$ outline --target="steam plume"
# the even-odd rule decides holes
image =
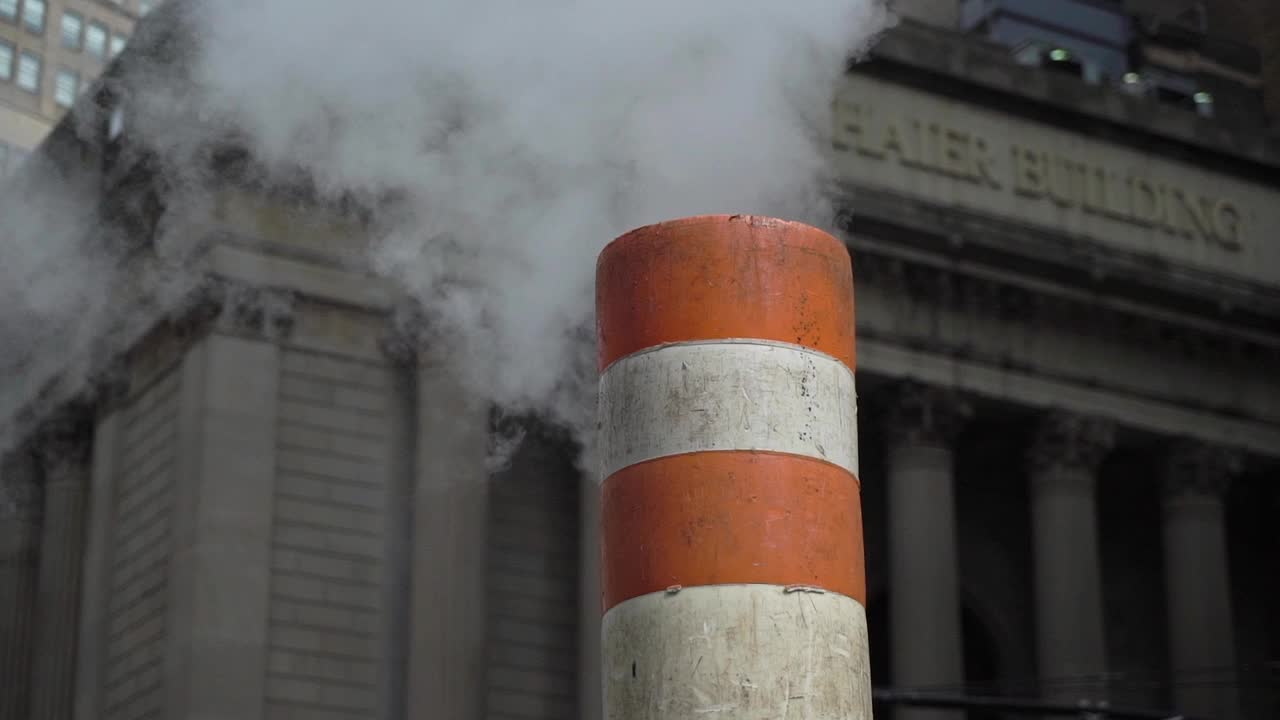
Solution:
[[[594,261],[603,243],[638,225],[691,214],[756,212],[826,224],[830,217],[822,197],[831,93],[848,57],[861,53],[890,20],[881,0],[650,0],[644,3],[571,0],[383,0],[367,3],[320,0],[224,0],[191,4],[182,10],[199,37],[182,82],[163,82],[159,72],[141,72],[131,85],[140,106],[193,108],[201,123],[135,123],[135,130],[169,157],[195,157],[214,137],[234,128],[267,173],[303,170],[324,198],[400,196],[400,211],[382,219],[367,261],[423,301],[433,329],[454,353],[466,383],[505,408],[537,412],[580,432],[590,425],[594,379],[591,322]],[[115,321],[108,306],[81,313],[98,289],[82,280],[109,281],[110,258],[85,258],[71,241],[34,248],[21,232],[0,258],[0,286],[18,301],[0,310],[1,364],[45,365]],[[23,280],[37,264],[47,271],[40,282]],[[0,414],[16,403],[8,389],[0,398]],[[92,212],[78,211],[81,226],[92,226]],[[42,326],[37,342],[24,328]]]

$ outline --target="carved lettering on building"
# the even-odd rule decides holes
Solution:
[[[836,149],[879,161],[892,162],[911,169],[960,181],[993,192],[1011,192],[1023,201],[1050,203],[1065,211],[1079,212],[1134,226],[1159,229],[1172,236],[1205,242],[1231,252],[1241,251],[1241,211],[1230,199],[1207,194],[1202,189],[1183,186],[1164,178],[1114,168],[1040,147],[1010,142],[1006,146],[978,134],[922,118],[881,118],[867,105],[843,102],[837,125]]]

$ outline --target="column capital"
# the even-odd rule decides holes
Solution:
[[[411,301],[404,301],[395,306],[387,321],[387,326],[379,341],[382,352],[395,364],[403,367],[412,366],[418,362],[421,354],[420,349],[423,343],[423,329],[426,325],[425,314],[419,303]]]
[[[42,498],[38,482],[37,459],[29,447],[21,446],[5,454],[0,460],[0,520],[12,519],[28,522],[34,522],[41,516]]]
[[[264,340],[275,341],[285,338],[291,333],[296,319],[296,296],[293,292],[272,288],[263,288],[233,283],[223,283],[220,310],[217,322],[218,329],[231,334],[245,335]]]
[[[1029,469],[1033,475],[1041,475],[1052,470],[1074,470],[1090,477],[1094,476],[1101,462],[1114,446],[1116,428],[1113,422],[1095,416],[1052,410],[1040,419],[1027,455]]]
[[[254,286],[230,280],[215,278],[207,281],[174,313],[173,324],[179,336],[188,337],[199,336],[211,329],[227,334],[245,336],[268,341],[276,341],[287,337],[292,330],[295,320],[296,294],[290,291],[274,288]]]
[[[1243,454],[1235,448],[1189,440],[1182,440],[1171,445],[1162,465],[1162,488],[1165,498],[1195,497],[1222,498],[1229,488],[1232,480],[1243,467]]]
[[[77,471],[87,466],[91,452],[92,426],[87,408],[79,406],[65,408],[42,424],[37,432],[35,449],[42,468],[46,485],[64,482],[80,482],[83,474]]]
[[[379,341],[382,352],[392,363],[405,367],[413,366],[428,368],[436,368],[453,363],[456,369],[465,370],[465,360],[459,355],[462,351],[456,342],[447,342],[440,324],[434,320],[420,302],[407,298],[395,306],[387,319],[387,324]]]
[[[950,446],[973,413],[971,406],[955,391],[912,381],[901,381],[895,390],[891,408],[887,414],[886,421],[891,442],[902,443]]]
[[[108,412],[119,407],[129,395],[131,379],[128,365],[122,357],[114,359],[102,367],[91,377],[89,390],[86,394],[86,401],[95,405],[99,413]]]

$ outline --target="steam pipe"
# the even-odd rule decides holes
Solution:
[[[734,215],[680,219],[634,230],[606,246],[597,263],[597,329],[599,342],[602,569],[602,681],[606,716],[609,720],[730,718],[756,720],[796,717],[869,720],[872,713],[865,606],[865,578],[857,447],[853,279],[849,253],[840,241],[812,227],[765,217]]]

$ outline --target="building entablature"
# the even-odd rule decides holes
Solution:
[[[1106,279],[1106,294],[1145,298],[1148,302],[1186,309],[1198,304],[1232,324],[1271,327],[1280,315],[1280,247],[1271,240],[1280,222],[1280,186],[1269,180],[1165,155],[1156,148],[1119,141],[1086,128],[1069,129],[933,89],[924,89],[870,74],[850,73],[845,77],[833,103],[833,168],[843,211],[859,222],[897,229],[895,242],[912,245],[964,245],[963,256],[1025,273],[1056,275],[1084,271],[1091,285]]]

